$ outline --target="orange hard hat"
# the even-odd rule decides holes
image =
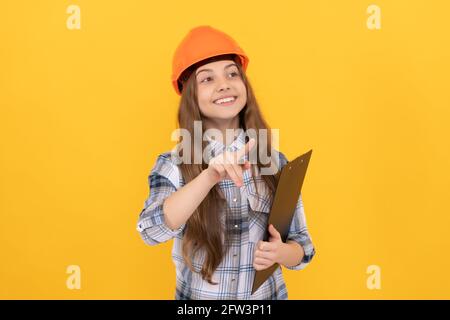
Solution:
[[[227,54],[232,54],[237,55],[240,59],[241,64],[244,71],[246,70],[249,60],[247,56],[234,39],[225,33],[210,26],[206,25],[192,28],[181,42],[174,53],[172,67],[172,84],[177,94],[181,96],[182,85],[179,79],[183,72],[191,66],[203,60],[216,56]]]

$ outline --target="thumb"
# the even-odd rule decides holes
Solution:
[[[269,232],[271,236],[272,237],[278,240],[281,240],[281,236],[280,234],[273,225],[274,224],[270,224],[269,227]]]

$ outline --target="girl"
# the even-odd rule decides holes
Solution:
[[[176,268],[177,281],[175,299],[288,299],[287,291],[280,266],[273,274],[252,296],[251,291],[255,270],[264,270],[276,263],[292,270],[300,270],[308,265],[315,253],[306,225],[302,200],[300,195],[286,243],[282,241],[279,233],[272,225],[268,226],[269,241],[262,241],[279,175],[263,175],[261,171],[275,163],[280,170],[288,161],[284,155],[272,148],[270,138],[266,144],[248,137],[247,129],[267,130],[268,126],[261,113],[248,79],[245,73],[249,60],[246,54],[230,36],[210,26],[201,26],[191,30],[178,47],[173,58],[172,83],[177,94],[181,95],[178,114],[179,127],[189,131],[191,150],[181,150],[184,160],[180,161],[179,150],[160,154],[149,176],[150,194],[139,217],[137,228],[146,244],[153,245],[173,239],[172,258]],[[200,154],[209,149],[211,156],[200,163],[193,161],[196,150],[194,139],[195,122],[200,122],[206,131],[214,129],[221,134],[205,134],[200,145]],[[260,158],[253,165],[248,160],[257,150],[270,151],[271,162],[263,164]],[[230,142],[225,139],[227,129],[235,129],[234,140]],[[186,157],[185,151],[194,152]]]

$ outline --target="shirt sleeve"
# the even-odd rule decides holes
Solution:
[[[287,269],[294,270],[301,270],[305,268],[311,261],[315,254],[315,248],[312,242],[312,240],[307,227],[303,203],[301,193],[298,200],[288,235],[287,240],[291,240],[296,242],[301,245],[304,251],[304,255],[300,263],[294,266],[289,267],[285,266]],[[284,155],[280,151],[280,161],[281,167],[285,165],[288,161]]]
[[[296,242],[301,245],[304,251],[304,256],[299,264],[291,267],[285,266],[287,269],[296,270],[301,270],[305,268],[311,261],[315,253],[315,249],[310,235],[307,228],[304,210],[302,199],[301,195],[300,195],[293,218],[288,235],[287,240],[292,240]]]
[[[144,207],[139,215],[139,219],[137,225],[137,230],[146,244],[150,245],[154,245],[168,241],[177,235],[183,232],[185,224],[175,230],[170,229],[166,224],[163,209],[163,204],[166,198],[176,191],[180,186],[180,175],[178,167],[170,160],[170,154],[165,154],[158,156],[156,163],[148,178],[150,192],[149,197],[145,200]]]

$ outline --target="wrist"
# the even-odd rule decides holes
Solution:
[[[278,263],[286,267],[291,267],[295,266],[299,264],[303,258],[304,254],[304,250],[300,244],[294,241],[288,240],[287,242],[283,242],[281,247],[280,250],[279,260],[281,261]]]
[[[209,166],[208,168],[203,170],[201,173],[205,178],[208,184],[211,188],[218,183],[219,179],[218,180],[217,176]]]
[[[285,258],[287,254],[288,253],[286,253],[289,248],[288,249],[288,244],[284,242],[281,242],[280,248],[277,261],[276,262],[281,265],[285,265],[286,260]]]

